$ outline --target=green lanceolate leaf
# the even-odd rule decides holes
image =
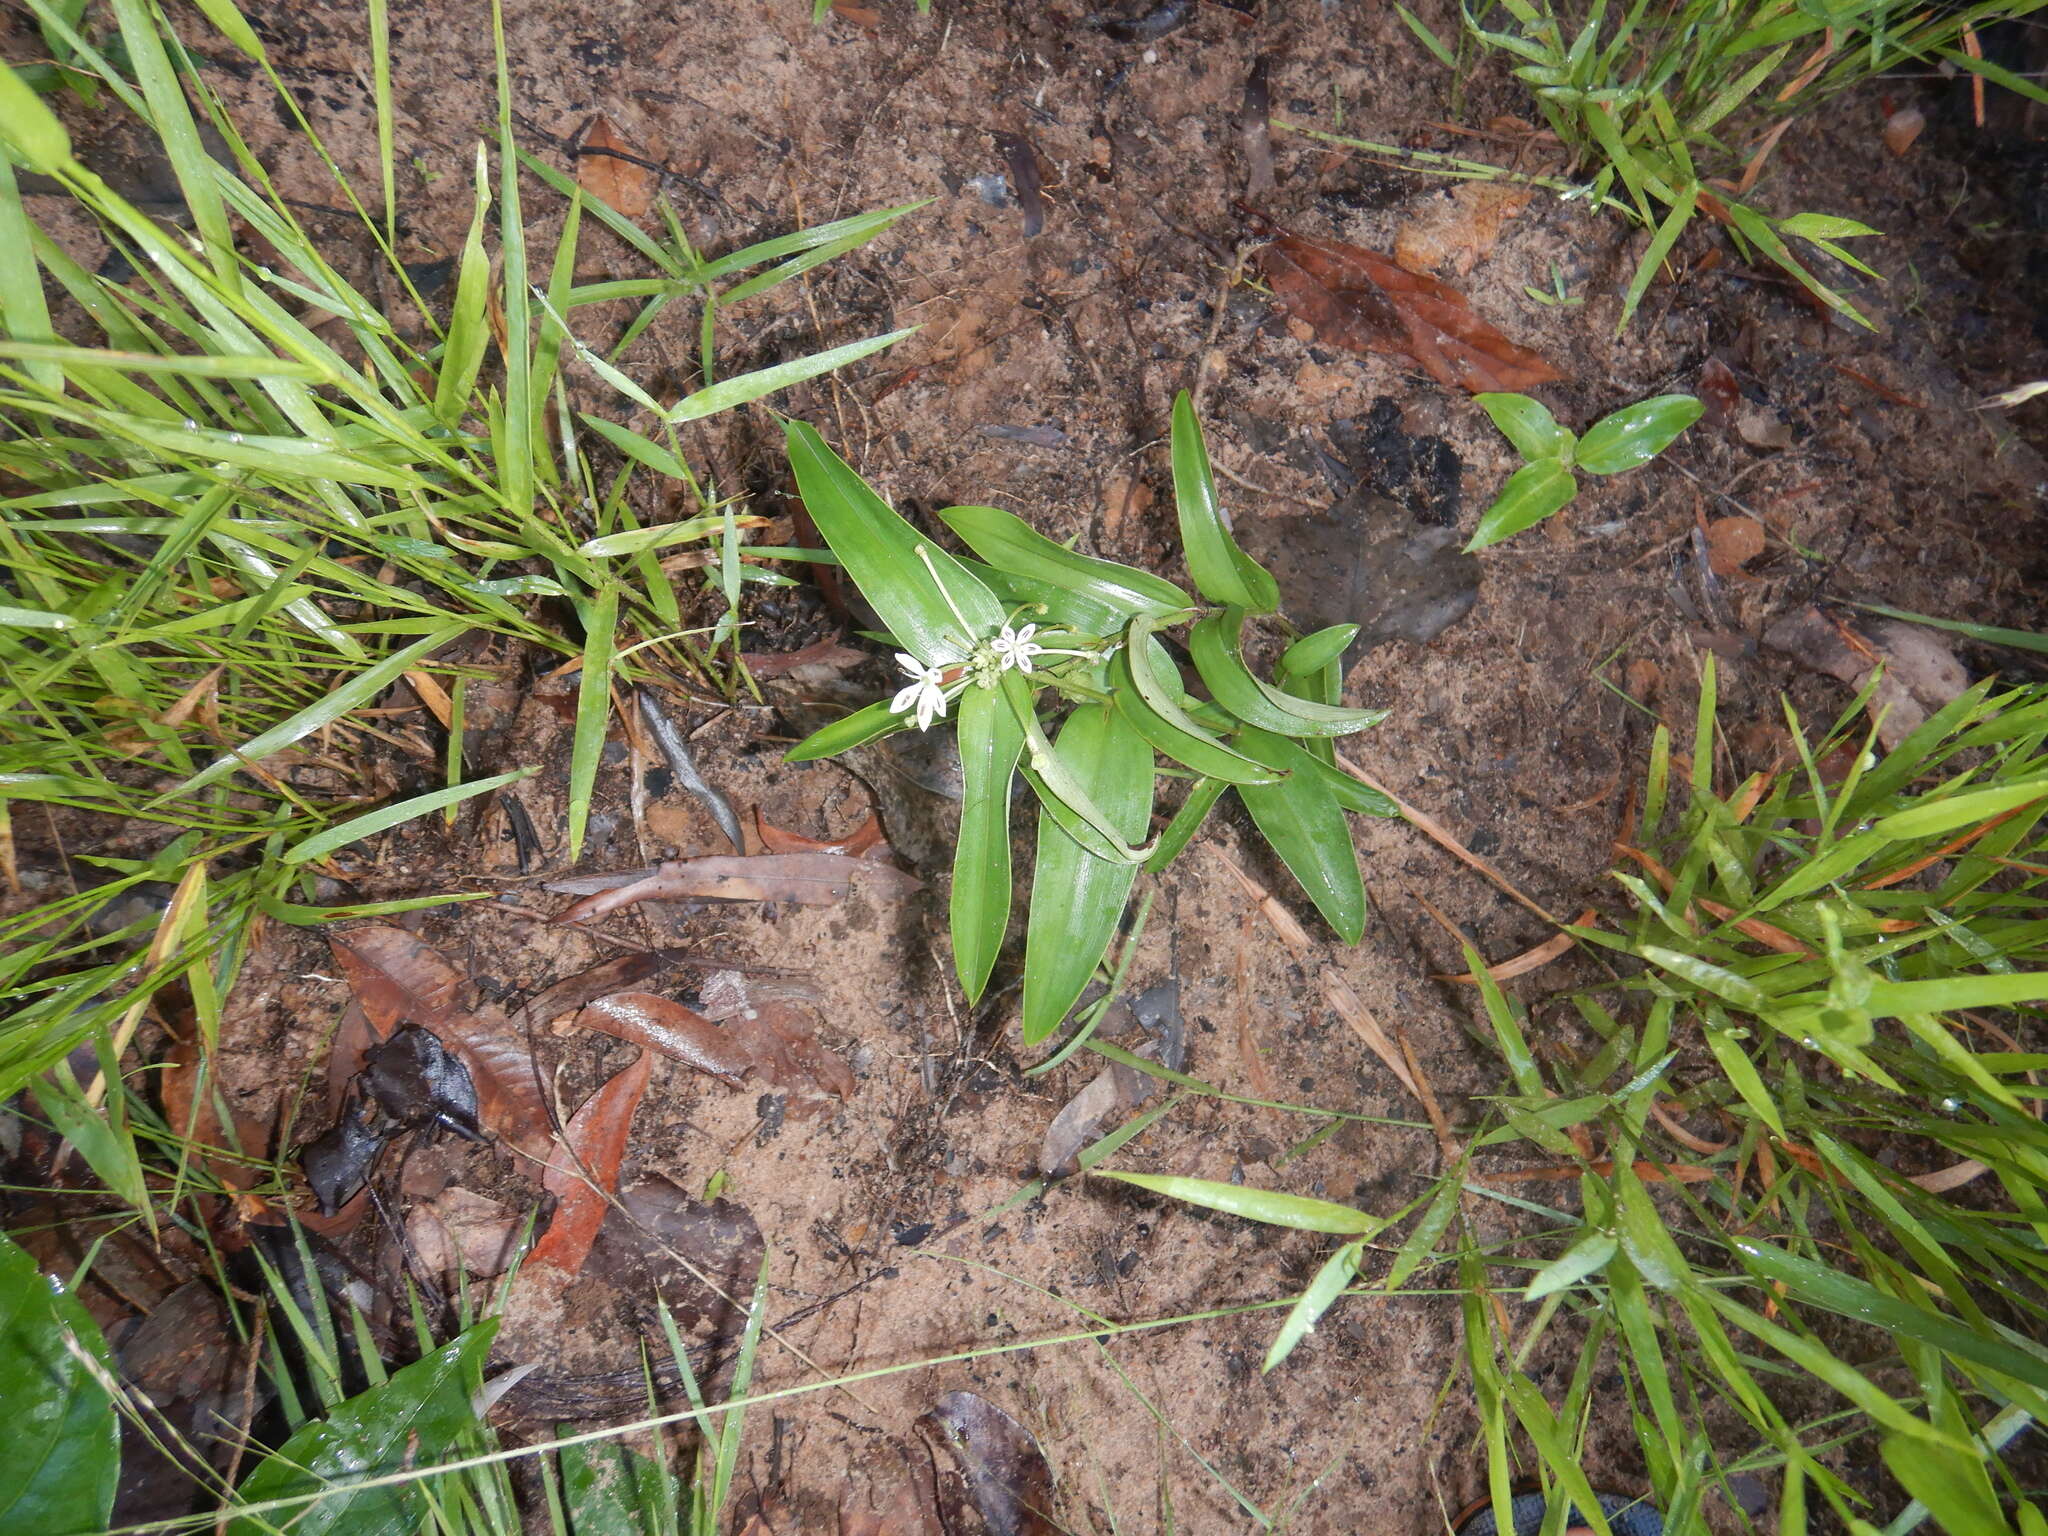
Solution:
[[[662,1522],[677,1508],[679,1492],[674,1475],[664,1462],[611,1440],[565,1446],[559,1454],[564,1496],[574,1536],[658,1536],[666,1528]]]
[[[1201,774],[1237,784],[1271,784],[1282,775],[1225,744],[1194,721],[1174,695],[1176,690],[1157,674],[1150,651],[1150,638],[1142,620],[1133,620],[1128,643],[1112,657],[1107,667],[1111,692],[1116,709],[1153,748]]]
[[[435,1462],[476,1419],[471,1397],[481,1387],[481,1369],[498,1326],[495,1318],[470,1329],[454,1341],[332,1409],[325,1418],[305,1424],[251,1473],[238,1492],[242,1504],[256,1504],[331,1491],[295,1510],[239,1517],[228,1525],[229,1536],[258,1536],[283,1527],[305,1536],[402,1536],[418,1529],[425,1512],[417,1483],[351,1490],[347,1485]]]
[[[1009,610],[1028,606],[1032,611],[1028,621],[1057,626],[1092,637],[1113,634],[1127,622],[1128,614],[1090,597],[1039,578],[1003,570],[976,560],[962,558],[960,564],[993,592]]]
[[[1535,1274],[1525,1292],[1525,1300],[1534,1301],[1570,1287],[1603,1269],[1619,1250],[1618,1238],[1603,1232],[1590,1232]]]
[[[1273,576],[1237,546],[1222,516],[1204,440],[1189,396],[1184,390],[1176,398],[1172,414],[1171,452],[1180,530],[1189,573],[1202,595],[1211,601],[1255,612],[1271,612],[1279,606],[1278,590]]]
[[[1024,736],[1023,772],[1044,807],[1074,838],[1100,858],[1141,865],[1153,850],[1153,844],[1133,848],[1107,813],[1095,802],[1090,790],[1046,737],[1033,708],[1033,695],[1016,672],[1003,673],[1003,689]]]
[[[2038,778],[1926,800],[1876,821],[1873,830],[1885,836],[1900,840],[1935,835],[1987,820],[2006,811],[2048,798],[2048,778]]]
[[[726,378],[688,395],[668,412],[665,420],[674,425],[706,417],[758,399],[864,357],[889,346],[915,332],[916,326],[826,350],[763,369]]]
[[[1094,1176],[1111,1178],[1167,1197],[1271,1225],[1295,1229],[1370,1238],[1387,1224],[1383,1218],[1332,1202],[1192,1177],[1142,1174],[1112,1170],[1096,1170]]]
[[[1472,397],[1525,460],[1557,459],[1568,463],[1576,441],[1574,434],[1559,424],[1546,406],[1531,397],[1514,393],[1479,393]]]
[[[1028,1046],[1054,1033],[1093,975],[1113,938],[1139,866],[1097,858],[1048,815],[1040,816],[1028,925],[1022,1001],[1022,1036]],[[1127,843],[1141,842],[1149,828],[1154,777],[1152,748],[1116,709],[1092,704],[1075,709],[1059,733],[1058,748],[1064,761]]]
[[[1355,1275],[1363,1249],[1363,1241],[1353,1241],[1342,1246],[1328,1259],[1288,1314],[1262,1365],[1262,1371],[1269,1372],[1283,1362],[1313,1329],[1322,1316],[1340,1297]]]
[[[343,847],[403,823],[528,778],[539,770],[535,767],[524,767],[491,777],[448,786],[383,807],[329,827],[288,848],[279,857],[283,863],[292,864],[321,859]]]
[[[994,634],[1006,617],[999,601],[983,584],[898,515],[807,424],[791,421],[786,427],[789,458],[807,511],[850,577],[900,643],[927,664],[961,660],[976,641]],[[975,633],[961,634],[963,618]]]
[[[1494,545],[1556,513],[1573,499],[1578,487],[1569,469],[1558,459],[1542,459],[1524,465],[1511,476],[1480,521],[1464,550],[1468,553]]]
[[[1326,667],[1338,661],[1355,639],[1361,626],[1354,624],[1339,624],[1314,632],[1295,641],[1283,652],[1276,666],[1277,673],[1284,678],[1303,680],[1313,678]]]
[[[1187,595],[1170,581],[1129,566],[1082,555],[1051,540],[1009,512],[990,506],[957,506],[941,510],[938,515],[979,557],[1004,572],[1045,582],[1107,606],[1126,620],[1142,615],[1165,621],[1194,607]]]
[[[958,700],[958,741],[963,779],[961,822],[953,869],[950,922],[956,970],[970,1003],[980,998],[1003,940],[1013,897],[1009,821],[1010,791],[1024,737],[1012,708],[999,690],[969,686]]]
[[[889,700],[881,700],[814,731],[785,754],[786,762],[802,762],[828,758],[906,727],[913,719],[910,715],[891,711]]]
[[[471,398],[491,334],[486,312],[491,265],[482,240],[490,201],[488,163],[482,143],[476,150],[474,212],[460,255],[456,293],[437,378],[433,406],[434,417],[446,426],[455,427],[471,406]]]
[[[1158,837],[1153,850],[1146,862],[1147,871],[1156,874],[1162,872],[1183,852],[1228,786],[1221,779],[1201,778],[1191,786],[1181,806]]]
[[[81,1304],[39,1272],[33,1258],[0,1235],[0,1402],[6,1405],[9,1450],[0,1461],[0,1530],[28,1533],[85,1533],[106,1528],[119,1477],[120,1448],[119,1419],[109,1396],[69,1343],[105,1366],[109,1355],[98,1329]]]
[[[1189,637],[1189,649],[1196,669],[1218,704],[1242,722],[1284,736],[1338,737],[1364,730],[1385,718],[1385,710],[1359,710],[1327,705],[1293,696],[1254,676],[1241,657],[1241,630],[1245,615],[1241,608],[1225,608],[1194,626]]]
[[[55,115],[12,68],[0,63],[0,135],[16,151],[24,167],[43,175],[55,175],[72,161],[68,135]]]
[[[1315,760],[1296,742],[1249,727],[1236,738],[1246,751],[1271,767],[1288,771],[1280,783],[1260,786],[1238,784],[1237,791],[1258,828],[1320,912],[1347,945],[1362,939],[1367,901],[1346,815],[1327,783],[1310,766]]]
[[[1660,453],[1703,414],[1702,402],[1688,395],[1674,394],[1651,398],[1623,408],[1602,419],[1581,437],[1575,457],[1576,464],[1589,472],[1605,476],[1635,469]]]

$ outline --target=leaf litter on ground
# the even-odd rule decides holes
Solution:
[[[836,904],[847,896],[856,875],[869,879],[884,896],[903,896],[922,887],[912,875],[876,860],[835,854],[795,853],[708,857],[674,861],[620,874],[576,877],[547,882],[545,890],[584,897],[557,917],[561,923],[587,923],[645,900],[685,901],[780,902],[819,906]]]
[[[1384,255],[1356,246],[1276,230],[1275,239],[1258,253],[1262,268],[1275,293],[1289,313],[1305,322],[1324,344],[1360,353],[1376,352],[1410,358],[1441,384],[1474,392],[1520,392],[1538,384],[1563,379],[1563,375],[1536,353],[1510,340],[1476,312],[1459,290],[1427,274],[1412,272]]]
[[[1058,1536],[1061,1526],[1054,1519],[1054,1481],[1049,1463],[1034,1437],[1016,1420],[985,1399],[968,1391],[946,1392],[919,1424],[954,1455],[974,1506],[992,1536]]]

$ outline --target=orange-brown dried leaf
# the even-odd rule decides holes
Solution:
[[[601,998],[567,1016],[570,1023],[638,1044],[737,1087],[756,1064],[756,1055],[745,1040],[677,1001],[646,993],[628,991]]]
[[[378,1038],[387,1038],[402,1023],[409,1021],[436,1032],[458,1010],[462,980],[458,972],[437,952],[413,934],[390,924],[368,925],[329,935],[333,956]]]
[[[1450,264],[1459,275],[1469,274],[1475,265],[1491,253],[1505,224],[1527,206],[1534,194],[1529,188],[1505,182],[1467,181],[1418,200],[1420,207],[1396,229],[1394,257],[1409,272],[1428,273]]]
[[[592,121],[576,151],[578,184],[584,191],[603,201],[630,220],[640,218],[652,205],[656,180],[641,151],[623,136],[609,118],[601,114]]]
[[[555,1269],[570,1277],[579,1273],[600,1230],[617,1187],[634,1116],[649,1081],[653,1055],[644,1049],[638,1060],[601,1087],[570,1119],[543,1175],[544,1187],[559,1199],[548,1230],[529,1255],[526,1269]]]
[[[1536,353],[1509,340],[1473,310],[1459,291],[1427,274],[1410,272],[1383,255],[1359,247],[1282,233],[1259,254],[1267,279],[1288,310],[1309,325],[1323,343],[1357,352],[1379,352],[1409,357],[1440,383],[1474,392],[1518,392],[1563,376]]]
[[[762,848],[771,853],[821,853],[855,857],[866,856],[882,844],[883,834],[879,818],[871,813],[865,824],[836,842],[819,840],[772,826],[756,806],[755,819],[758,837]]]

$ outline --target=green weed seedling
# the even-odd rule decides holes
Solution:
[[[1247,621],[1279,609],[1275,579],[1236,545],[1222,517],[1201,430],[1185,392],[1173,408],[1172,460],[1181,535],[1198,599],[1158,575],[1076,553],[993,506],[950,507],[938,515],[978,559],[950,556],[889,508],[806,424],[789,425],[788,452],[808,511],[842,565],[887,626],[907,681],[897,694],[818,731],[790,752],[794,762],[826,757],[887,734],[952,719],[958,732],[965,784],[949,914],[956,970],[970,1000],[983,994],[1014,905],[1009,812],[1012,781],[1021,773],[1041,806],[1023,978],[1023,1037],[1034,1044],[1058,1028],[1105,956],[1139,872],[1163,870],[1185,847],[1224,791],[1232,790],[1331,927],[1349,944],[1362,937],[1367,901],[1346,814],[1396,815],[1392,803],[1339,769],[1332,741],[1375,725],[1386,712],[1341,706],[1341,656],[1357,629],[1344,624],[1293,640],[1280,657],[1275,681],[1255,675],[1243,656]],[[1194,778],[1167,828],[1152,835],[1157,752]],[[1210,698],[1191,698],[1161,635],[1184,624],[1193,665]],[[1054,709],[1066,710],[1056,743],[1047,728]]]
[[[1653,397],[1609,414],[1580,437],[1558,423],[1547,408],[1531,397],[1510,393],[1482,393],[1473,397],[1527,462],[1511,476],[1480,521],[1465,549],[1470,552],[1496,544],[1560,511],[1575,497],[1579,489],[1574,468],[1605,477],[1636,469],[1664,450],[1703,413],[1697,398],[1679,394]]]

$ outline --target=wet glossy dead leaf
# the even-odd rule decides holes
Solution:
[[[526,1260],[525,1270],[556,1270],[571,1277],[579,1273],[602,1226],[618,1183],[633,1119],[649,1080],[654,1053],[644,1050],[636,1061],[595,1092],[569,1121],[543,1175],[544,1187],[559,1199],[549,1228]]]
[[[753,1051],[719,1025],[677,1001],[642,992],[621,992],[595,1001],[563,1017],[573,1027],[593,1030],[635,1043],[737,1087],[756,1063]]]
[[[1880,662],[1886,669],[1867,707],[1877,721],[1879,742],[1888,751],[1969,685],[1968,673],[1936,631],[1890,619],[1858,624],[1841,615],[1810,607],[1775,622],[1763,636],[1765,645],[1860,691]]]
[[[1416,209],[1397,229],[1394,244],[1394,260],[1413,273],[1432,273],[1448,264],[1461,276],[1469,274],[1477,263],[1491,253],[1505,224],[1525,208],[1534,194],[1530,189],[1503,182],[1466,181],[1414,200],[1409,206]]]
[[[1724,426],[1734,417],[1742,401],[1739,383],[1732,369],[1720,358],[1711,356],[1701,365],[1696,392],[1703,403],[1705,416],[1712,426]]]
[[[1322,343],[1360,353],[1374,352],[1409,357],[1440,383],[1474,392],[1518,392],[1563,376],[1535,353],[1512,342],[1471,309],[1463,295],[1439,279],[1409,271],[1383,255],[1353,246],[1283,233],[1259,253],[1264,273],[1288,311],[1309,325]]]
[[[1887,119],[1883,132],[1883,140],[1888,150],[1896,157],[1902,157],[1908,153],[1926,126],[1926,117],[1918,107],[1907,106],[1892,113]]]
[[[261,1169],[234,1157],[210,1156],[198,1149],[213,1148],[261,1159],[269,1150],[267,1132],[255,1121],[231,1109],[235,1132],[230,1136],[221,1118],[217,1095],[200,1070],[204,1052],[197,1038],[195,1021],[192,1034],[175,1037],[164,1059],[159,1088],[165,1120],[173,1135],[192,1144],[194,1155],[226,1189],[245,1193],[259,1182]],[[247,1202],[244,1215],[261,1215],[268,1207],[260,1197],[238,1192],[237,1203]]]
[[[1060,1528],[1053,1518],[1054,1486],[1050,1466],[1034,1438],[1018,1422],[983,1398],[965,1391],[944,1394],[919,1425],[955,1457],[974,1505],[992,1536],[1058,1536]]]
[[[333,1218],[365,1185],[374,1164],[386,1144],[387,1136],[367,1123],[363,1104],[354,1100],[345,1106],[338,1121],[324,1134],[305,1146],[300,1154],[301,1167],[323,1217]]]
[[[666,1305],[681,1334],[724,1347],[744,1326],[745,1304],[760,1270],[766,1244],[755,1218],[745,1207],[724,1198],[702,1202],[668,1178],[653,1173],[620,1190],[618,1207],[610,1212],[585,1268],[586,1275],[604,1282],[618,1295],[647,1314],[649,1328],[659,1330],[656,1304]]]
[[[608,117],[600,114],[593,119],[576,150],[577,182],[586,193],[598,198],[629,219],[638,219],[652,207],[656,177],[644,154],[624,137]]]
[[[588,922],[647,899],[791,902],[804,905],[832,905],[844,899],[857,875],[869,881],[877,895],[900,896],[921,888],[913,876],[877,861],[832,854],[793,853],[703,858],[670,862],[624,875],[581,877],[547,883],[549,891],[590,894],[560,915],[559,922]]]
[[[1710,569],[1719,577],[1748,576],[1741,568],[1749,561],[1762,553],[1766,540],[1765,529],[1757,519],[1741,515],[1732,515],[1714,520],[1708,525],[1706,534]]]
[[[727,970],[708,977],[699,1000],[704,1016],[722,1024],[731,1038],[751,1055],[755,1071],[767,1082],[789,1093],[791,1113],[801,1116],[824,1108],[827,1100],[846,1100],[857,1086],[851,1068],[843,1058],[816,1040],[810,1014],[812,990],[796,983],[758,980]]]

